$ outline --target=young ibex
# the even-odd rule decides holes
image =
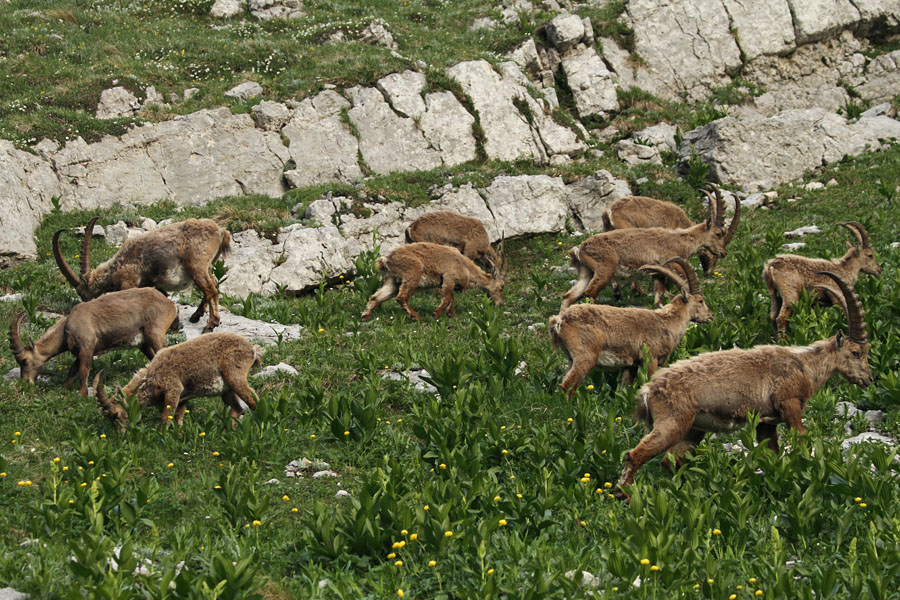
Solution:
[[[62,386],[69,390],[76,376],[80,378],[80,393],[86,397],[88,393],[88,380],[93,357],[112,349],[138,347],[151,360],[158,351],[166,346],[166,330],[177,330],[179,323],[175,304],[154,288],[136,288],[107,294],[96,299],[76,305],[68,315],[60,319],[38,340],[26,346],[22,342],[19,329],[25,318],[24,312],[17,315],[10,324],[9,341],[14,357],[20,367],[20,378],[32,383],[50,358],[69,351],[76,357]]]
[[[399,247],[376,261],[383,280],[382,287],[372,294],[361,317],[363,321],[368,321],[373,310],[382,303],[395,296],[398,302],[412,319],[417,320],[421,317],[410,307],[409,298],[417,288],[441,287],[442,301],[435,311],[434,317],[439,318],[446,309],[450,316],[455,316],[453,305],[453,291],[458,286],[462,289],[476,288],[485,290],[496,305],[503,304],[502,294],[508,265],[501,246],[498,269],[489,277],[472,260],[462,255],[456,248],[425,242],[416,242]]]
[[[163,291],[176,291],[186,288],[193,281],[205,296],[189,321],[198,322],[208,305],[211,316],[203,331],[210,331],[219,324],[218,293],[215,280],[209,269],[220,255],[224,256],[230,249],[231,234],[209,219],[192,219],[164,226],[135,238],[127,240],[112,258],[92,269],[90,265],[91,242],[94,224],[99,218],[94,216],[86,228],[80,258],[81,274],[77,276],[65,261],[59,247],[59,237],[63,230],[56,231],[53,237],[52,246],[56,261],[63,275],[83,300],[89,300],[107,292],[138,287],[154,287]]]
[[[689,263],[678,256],[668,261],[679,264],[685,275],[685,279],[663,265],[645,265],[642,270],[658,273],[672,280],[681,290],[681,294],[664,307],[655,311],[639,308],[621,308],[605,305],[575,305],[548,320],[554,346],[563,348],[569,359],[569,369],[561,385],[571,398],[577,387],[597,364],[607,368],[624,369],[622,375],[623,383],[630,384],[642,362],[642,351],[644,344],[649,348],[650,356],[648,374],[654,373],[660,364],[664,364],[670,354],[679,344],[691,321],[700,323],[713,321],[713,314],[704,301],[697,275]]]
[[[705,353],[679,362],[658,372],[640,391],[636,409],[637,417],[653,428],[626,456],[626,463],[619,482],[619,497],[628,497],[622,487],[631,484],[638,469],[652,458],[671,451],[678,460],[691,448],[700,442],[707,432],[731,432],[745,425],[747,413],[756,413],[760,419],[756,432],[758,441],[767,440],[769,448],[778,452],[777,424],[782,422],[801,433],[805,431],[801,416],[810,397],[836,372],[852,383],[866,387],[873,381],[868,362],[869,347],[863,311],[858,297],[841,277],[831,272],[821,272],[836,283],[840,291],[828,286],[828,292],[843,297],[850,333],[845,337],[842,333],[806,346],[789,347],[765,345],[746,350],[736,349]]]
[[[708,221],[689,228],[672,230],[658,228],[613,230],[592,236],[569,251],[572,266],[576,269],[578,278],[575,284],[563,297],[561,311],[585,296],[595,300],[599,292],[615,277],[631,280],[640,267],[646,264],[659,264],[673,256],[681,257],[686,260],[700,249],[704,249],[721,258],[726,255],[725,242],[733,236],[739,223],[741,212],[740,203],[736,204],[734,216],[728,230],[720,225],[717,217],[724,209],[724,203],[720,197],[715,199],[710,196]],[[661,301],[659,293],[655,302]]]
[[[627,196],[612,203],[603,213],[604,230],[659,227],[667,229],[688,229],[695,225],[683,210],[673,203],[642,196]],[[713,275],[718,258],[702,248],[698,253],[705,276]],[[725,213],[721,209],[717,211],[716,223],[717,227],[724,227]],[[722,193],[718,186],[712,185],[719,207],[723,205]],[[730,228],[723,243],[727,246],[734,234]]]
[[[847,244],[848,250],[844,256],[835,260],[816,259],[795,255],[779,255],[767,262],[763,269],[763,278],[771,300],[770,318],[780,340],[786,332],[788,320],[793,312],[792,307],[798,300],[802,289],[810,290],[828,282],[819,272],[826,270],[838,274],[849,286],[854,287],[860,271],[878,276],[883,271],[878,263],[865,228],[855,221],[837,223],[852,231],[857,241],[856,245]],[[821,289],[817,291],[817,300],[823,302],[840,302],[840,296],[834,296]]]
[[[471,260],[481,262],[489,267],[495,274],[500,267],[500,260],[497,254],[491,246],[488,235],[481,221],[449,211],[437,211],[424,214],[413,221],[405,231],[406,243],[421,242],[429,242],[456,248],[465,256]]]
[[[188,400],[197,397],[221,396],[235,420],[243,414],[242,400],[252,410],[256,409],[258,397],[246,380],[251,367],[261,365],[262,349],[239,335],[231,333],[211,333],[161,350],[146,367],[139,370],[121,391],[124,397],[135,395],[141,407],[162,404],[162,423],[166,426],[173,417],[178,426],[182,423]],[[102,370],[95,378],[94,388],[104,415],[117,421],[120,427],[128,424],[127,412],[116,399],[107,398],[103,388],[104,378]]]

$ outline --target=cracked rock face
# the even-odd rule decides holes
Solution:
[[[106,119],[132,117],[141,106],[136,96],[127,89],[119,86],[102,91],[96,113],[97,119]]]

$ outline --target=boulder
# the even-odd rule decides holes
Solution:
[[[495,178],[489,187],[484,190],[485,200],[495,219],[495,225],[507,238],[520,235],[559,231],[564,228],[568,208],[566,202],[567,195],[565,185],[560,177],[521,175],[519,176],[502,176]]]
[[[30,597],[29,594],[19,592],[14,589],[10,587],[5,587],[0,590],[0,600],[26,600]]]
[[[863,98],[875,102],[888,102],[895,96],[900,88],[900,50],[895,50],[889,53],[876,57],[865,67],[865,81],[854,88]]]
[[[583,118],[588,116],[595,115],[605,118],[609,112],[618,111],[618,102],[617,95],[611,74],[603,61],[597,54],[592,46],[578,51],[569,53],[562,58],[561,64],[568,86],[572,93],[579,116]]]
[[[246,101],[259,96],[263,94],[263,90],[260,84],[254,81],[248,81],[237,85],[225,92],[225,96],[239,100]]]
[[[577,224],[581,230],[589,232],[599,231],[603,229],[602,216],[604,210],[613,202],[623,197],[633,195],[626,180],[615,179],[607,170],[599,170],[592,176],[586,177],[567,186],[567,196],[566,200],[569,214],[573,222]]]
[[[373,88],[364,88],[358,92],[355,104],[348,112],[349,118],[358,132],[360,153],[368,166],[376,173],[385,173],[421,170],[429,170],[442,164],[440,155],[428,142],[414,120],[408,117],[402,117],[392,110],[382,93]]]
[[[350,182],[363,176],[357,162],[359,144],[349,126],[342,120],[341,112],[351,106],[348,101],[332,90],[325,90],[316,96],[303,100],[293,112],[292,120],[282,129],[282,134],[289,142],[290,157],[297,167],[284,173],[285,177],[294,188],[330,181]]]
[[[630,166],[641,164],[662,164],[662,160],[659,151],[655,146],[641,144],[629,139],[621,140],[614,145],[614,150],[618,158]]]
[[[581,42],[585,34],[584,22],[577,14],[563,13],[551,20],[546,26],[545,30],[548,40],[562,55],[571,49]]]
[[[710,175],[715,182],[741,186],[748,191],[770,189],[777,184],[798,178],[810,169],[840,160],[847,155],[853,156],[868,150],[880,149],[883,140],[900,137],[900,122],[885,116],[861,119],[852,124],[841,116],[821,109],[786,110],[771,119],[762,117],[743,119],[725,117],[685,134],[679,152],[680,164],[685,167],[693,149],[710,168]]]
[[[53,209],[52,198],[60,196],[62,192],[59,180],[50,162],[38,156],[19,150],[9,141],[0,140],[0,187],[3,191],[0,201],[0,268],[8,266],[15,261],[36,258],[37,248],[33,238],[33,233],[40,224],[43,217]]]
[[[154,106],[166,107],[165,101],[162,95],[156,90],[154,86],[149,86],[145,88],[145,99],[141,107],[141,109]]]
[[[394,73],[379,79],[375,86],[384,96],[395,111],[406,117],[420,118],[426,109],[422,94],[426,84],[426,76],[422,73],[408,70],[401,73]]]
[[[795,48],[795,36],[794,25],[788,0],[756,0],[752,3],[747,3],[740,0],[722,0],[731,21],[734,37],[746,61],[751,61],[760,55],[769,54],[784,54]]]
[[[300,0],[249,0],[249,8],[251,15],[260,20],[264,20],[276,18],[285,19],[293,19],[303,16],[304,14]]]
[[[677,152],[677,147],[675,139],[677,128],[669,123],[662,122],[656,125],[645,128],[632,134],[633,141],[652,146],[660,152],[667,151]]]
[[[625,90],[635,87],[659,96],[666,96],[666,89],[660,89],[660,83],[642,62],[635,62],[629,52],[619,46],[613,39],[601,37],[600,42],[603,49],[603,58],[613,71],[613,81],[617,84],[619,89]]]
[[[251,114],[257,126],[262,129],[268,131],[280,131],[282,127],[290,121],[292,114],[289,108],[283,104],[276,102],[265,100],[251,108]]]
[[[805,44],[830,36],[839,31],[851,28],[859,22],[861,16],[859,11],[851,0],[790,0],[791,10],[798,44]]]
[[[477,145],[473,133],[474,117],[470,115],[451,91],[428,93],[425,98],[425,110],[418,124],[428,144],[439,153],[442,163],[446,166],[451,166],[474,160],[477,154]]]
[[[296,376],[300,374],[296,368],[283,362],[281,362],[276,365],[270,365],[265,367],[253,376],[260,378],[267,378],[278,375]]]
[[[98,119],[126,118],[134,116],[135,112],[140,109],[140,103],[135,95],[125,88],[122,85],[102,91],[96,113]]]
[[[811,234],[821,233],[822,231],[820,228],[814,225],[804,226],[797,228],[793,230],[784,232],[784,236],[788,238],[792,238],[797,237],[797,238],[804,237]]]
[[[879,443],[887,445],[889,448],[893,448],[897,446],[897,442],[894,438],[881,434],[873,432],[863,432],[856,436],[851,437],[844,440],[841,445],[843,450],[848,450],[854,445],[860,443]]]
[[[215,18],[229,18],[237,15],[243,12],[246,7],[246,0],[215,0],[210,10],[210,15]]]
[[[397,45],[392,35],[387,29],[383,23],[379,21],[373,21],[361,32],[358,38],[360,42],[370,44],[382,46],[392,50],[397,50]]]
[[[303,328],[299,325],[286,325],[274,322],[264,322],[233,314],[220,304],[219,308],[221,321],[215,332],[229,332],[239,334],[256,343],[260,343],[264,345],[275,345],[280,340],[289,341],[298,339]],[[187,340],[193,339],[202,335],[205,319],[201,319],[198,323],[190,323],[189,318],[198,307],[185,304],[178,304],[179,317],[181,324],[181,329]]]
[[[534,39],[530,37],[511,53],[508,57],[532,77],[537,78],[543,69]]]

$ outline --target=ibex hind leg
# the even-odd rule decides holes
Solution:
[[[392,276],[384,277],[383,285],[374,293],[370,297],[361,318],[364,322],[370,319],[372,311],[381,304],[397,295],[399,287],[396,280]]]
[[[633,482],[636,472],[648,461],[663,454],[668,450],[684,439],[690,428],[690,422],[683,426],[675,422],[663,423],[657,422],[652,431],[644,436],[637,446],[626,454],[626,463],[617,485],[617,496],[621,499],[629,498],[622,486],[628,486]]]
[[[576,302],[583,297],[586,289],[594,273],[582,263],[577,266],[577,280],[573,287],[563,295],[563,302],[561,308],[563,310]]]

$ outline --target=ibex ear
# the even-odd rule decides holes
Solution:
[[[836,341],[837,349],[839,349],[843,346],[844,336],[843,331],[839,331],[836,336]]]

